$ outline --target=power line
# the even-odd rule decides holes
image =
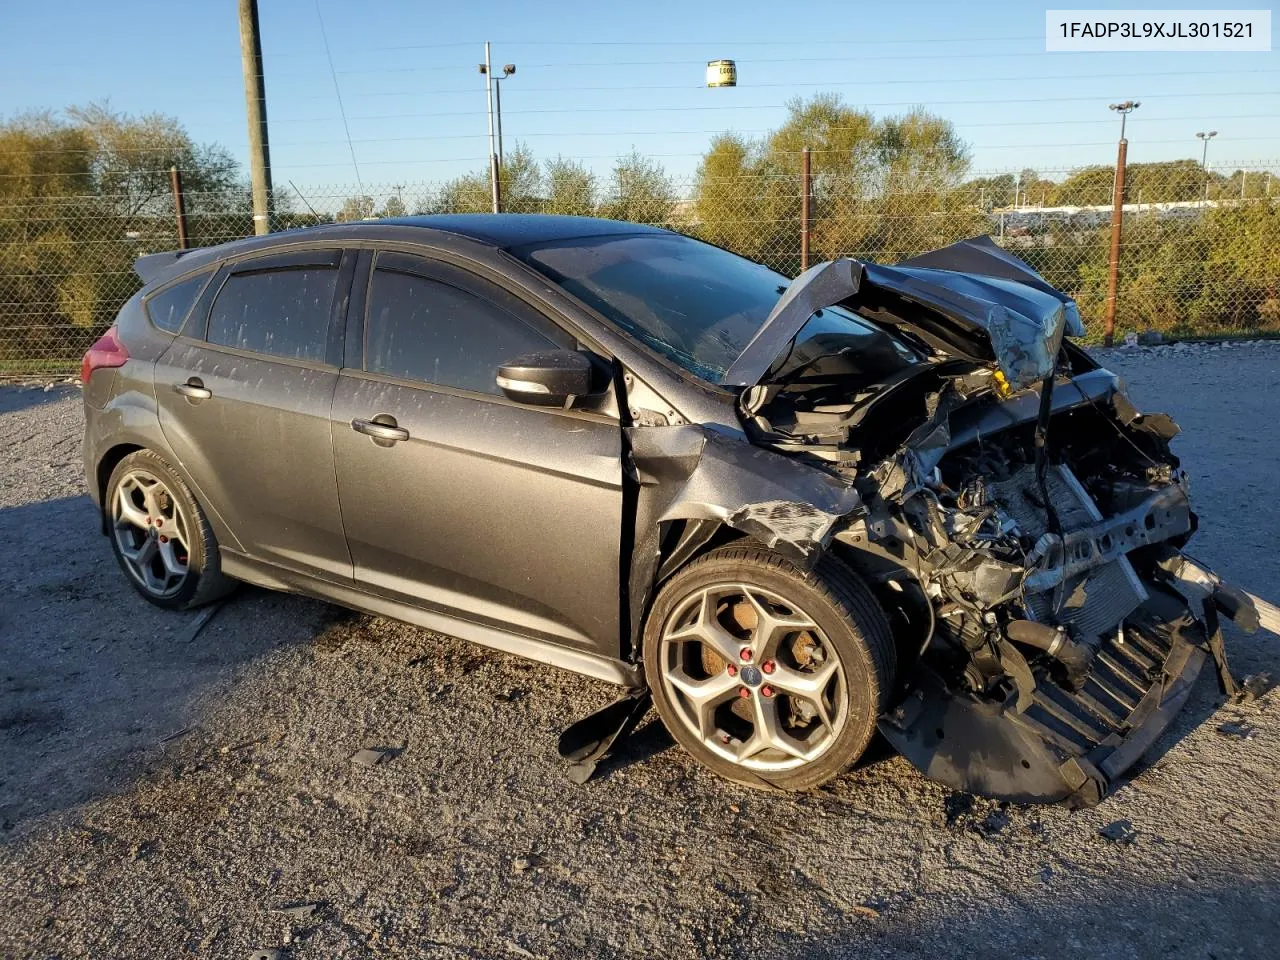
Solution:
[[[359,168],[342,99],[340,87],[334,67],[320,6],[319,0],[315,0],[315,9],[320,28],[324,48],[334,87],[337,101],[349,149],[357,183],[361,183]]]
[[[984,60],[1043,57],[1044,50],[1030,52],[970,53],[944,54],[891,54],[880,56],[858,55],[855,64],[882,61],[944,61],[980,59]],[[674,60],[599,61],[529,63],[525,69],[551,69],[643,66],[702,66],[705,62],[705,57]],[[805,57],[737,59],[739,63],[749,66],[755,64],[850,63],[850,57]],[[340,71],[344,74],[452,72],[457,70],[456,65],[436,66],[385,67]],[[293,71],[290,75],[303,75],[303,71]]]
[[[775,88],[866,87],[871,85],[942,84],[949,86],[960,83],[1013,82],[1024,84],[1045,81],[1096,79],[1135,79],[1131,73],[970,78],[948,80],[918,79],[833,81],[815,82],[771,82],[752,84],[753,89]],[[701,90],[697,85],[680,84],[676,85],[631,85],[543,87],[524,87],[525,94],[552,92],[631,92],[639,90]],[[1185,71],[1150,73],[1135,78],[1140,81],[1153,77],[1231,76],[1238,75],[1274,75],[1280,70],[1239,70]],[[419,91],[418,96],[474,93],[467,89],[450,89]],[[356,116],[354,120],[395,119],[425,115],[417,114]],[[994,97],[968,101],[940,101],[929,98],[929,103],[966,102],[994,102],[1007,103],[1020,101]],[[1188,93],[1184,94],[1155,94],[1151,96],[1224,96],[1216,91],[1211,94]],[[318,122],[332,118],[292,118],[282,122]],[[1245,95],[1275,95],[1276,91],[1250,91]],[[1034,98],[1026,102],[1053,102],[1059,98]],[[1090,97],[1068,99],[1106,99],[1102,94]],[[735,104],[724,108],[736,108]],[[920,102],[918,98],[911,103]]]
[[[723,133],[754,135],[772,133],[777,127],[725,130],[720,129],[684,130],[661,129],[657,130],[587,131],[536,131],[522,133],[521,139],[535,137],[597,137],[713,135]],[[998,127],[1055,126],[1072,124],[1107,125],[1111,118],[1020,122],[1014,121],[995,121],[966,124],[970,127]],[[460,134],[390,137],[359,138],[355,141],[363,144],[429,142],[448,140],[470,140],[477,136],[473,133]],[[1220,119],[1235,120],[1272,119],[1274,114],[1260,114],[1216,115],[1215,122]],[[333,140],[286,141],[277,145],[295,147],[328,145]],[[863,127],[830,126],[821,128],[824,133],[863,130]],[[1145,121],[1161,122],[1182,120],[1184,117],[1143,117]]]
[[[872,39],[864,36],[857,39],[814,39],[790,41],[735,40],[716,37],[703,40],[568,41],[552,40],[497,40],[491,42],[524,47],[558,48],[563,47],[703,47],[721,49],[762,46],[775,47],[797,46],[809,48],[815,46],[880,46],[894,44],[906,45],[991,43],[998,44],[1028,41],[1043,41],[1043,34],[1003,37],[892,38]],[[342,51],[349,55],[401,51],[474,48],[484,42],[479,39],[473,40],[418,44],[375,45],[350,48]],[[41,66],[51,69],[80,68],[96,63],[117,64],[119,59],[108,57],[70,62],[42,62]],[[272,51],[269,59],[313,57],[309,51]],[[233,54],[208,53],[202,56],[202,60],[235,59]]]
[[[776,127],[750,129],[658,130],[640,131],[576,131],[570,130],[526,132],[523,137],[563,136],[567,137],[600,136],[669,135],[759,134],[772,132]],[[997,121],[980,121],[962,124],[964,128],[1082,125],[1103,125],[1111,123],[1110,117],[1065,120]],[[721,107],[707,107],[563,109],[510,111],[506,114],[534,114],[651,112],[724,109]],[[393,137],[351,138],[348,130],[348,142],[373,143],[423,142],[472,139],[476,134],[460,134]],[[474,116],[474,110],[442,113],[391,115],[379,119],[428,119]],[[0,156],[65,155],[79,153],[92,155],[97,151],[91,149],[73,150],[4,151]],[[1233,120],[1272,119],[1274,114],[1215,114],[1213,120]],[[1030,98],[1024,101],[1007,99],[1003,103],[1036,103],[1056,101],[1091,101],[1097,97],[1068,97],[1064,98]],[[136,148],[114,151],[125,155],[170,154],[171,148]],[[322,146],[334,143],[332,139],[277,142],[280,147]],[[1193,121],[1194,114],[1162,117],[1143,117],[1145,122]],[[783,108],[786,103],[752,105],[741,108],[755,110]],[[915,106],[915,100],[857,106]],[[991,102],[986,100],[970,101],[933,101],[930,105]],[[1188,96],[1220,97],[1250,94],[1215,93]],[[826,127],[833,132],[853,129],[845,127]],[[1041,146],[1030,141],[1028,147]]]

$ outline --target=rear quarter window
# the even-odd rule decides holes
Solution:
[[[172,333],[179,333],[193,305],[210,276],[209,271],[177,283],[149,297],[146,302],[146,311],[153,324],[160,329]]]

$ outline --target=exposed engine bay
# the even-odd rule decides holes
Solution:
[[[868,275],[838,282],[801,305],[799,312],[835,304],[886,327],[917,350],[919,362],[886,362],[887,374],[843,364],[839,351],[784,361],[742,394],[742,415],[753,443],[809,462],[852,483],[861,505],[831,529],[829,545],[871,582],[894,623],[903,688],[897,705],[880,720],[881,733],[926,774],[958,789],[1011,800],[1096,804],[1149,747],[1184,703],[1203,664],[1213,658],[1225,692],[1235,693],[1217,618],[1221,612],[1251,630],[1259,625],[1255,603],[1180,552],[1197,528],[1186,478],[1168,445],[1178,428],[1165,414],[1141,414],[1127,399],[1121,382],[1068,342],[1074,308],[1062,295],[1031,320],[998,304],[986,313],[987,352],[957,344],[938,319],[937,303],[868,284]]]

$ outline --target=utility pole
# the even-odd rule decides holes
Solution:
[[[1207,149],[1210,140],[1218,134],[1217,130],[1205,132],[1197,132],[1196,137],[1203,141],[1202,158],[1202,170],[1205,175],[1205,181],[1203,201],[1207,203],[1210,178],[1207,169]]]
[[[177,229],[178,245],[180,250],[185,250],[189,248],[188,235],[188,227],[181,173],[176,166],[171,166],[170,170],[171,186],[174,202]]]
[[[1125,177],[1127,153],[1127,140],[1125,136],[1125,123],[1128,114],[1141,105],[1138,101],[1126,101],[1119,104],[1110,104],[1108,108],[1119,113],[1122,121],[1117,156],[1113,195],[1113,204],[1108,279],[1108,291],[1104,324],[1104,345],[1108,347],[1113,345],[1118,294],[1118,280],[1125,186]]]
[[[487,113],[492,209],[492,213],[501,213],[500,164],[495,141],[493,82],[491,63],[490,43],[486,41],[484,46],[485,50],[485,61],[479,65],[479,71],[485,76],[486,102]]]
[[[271,201],[272,189],[269,154],[265,91],[257,0],[238,0],[242,63],[247,113],[254,228],[256,235],[264,235],[270,232]]]

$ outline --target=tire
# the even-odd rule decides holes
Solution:
[[[712,551],[677,572],[659,591],[646,621],[643,639],[646,675],[660,716],[676,741],[700,762],[724,778],[750,786],[795,791],[815,788],[847,770],[865,751],[895,684],[896,652],[887,616],[862,580],[836,557],[826,555],[809,571],[758,544],[735,543]]]
[[[146,600],[167,610],[190,610],[230,593],[235,583],[221,574],[218,544],[203,511],[182,478],[155,452],[143,449],[125,456],[111,473],[102,502],[112,549],[125,577]]]

